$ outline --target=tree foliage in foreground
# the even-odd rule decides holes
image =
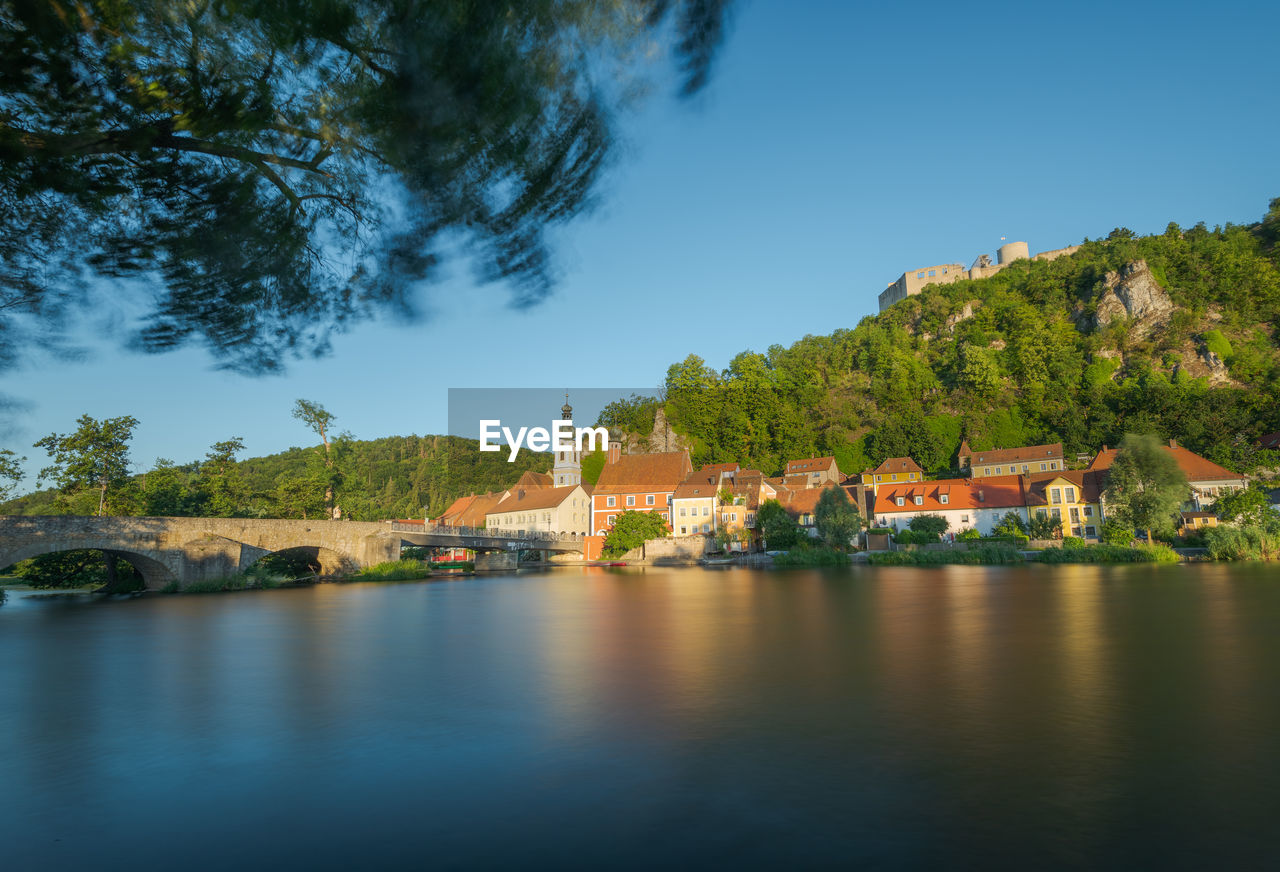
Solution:
[[[156,351],[199,339],[229,366],[250,370],[277,368],[288,355],[324,351],[331,330],[378,309],[412,310],[412,284],[435,276],[445,240],[463,239],[482,279],[511,281],[514,305],[529,306],[547,295],[553,272],[545,231],[588,207],[614,145],[614,118],[634,97],[655,44],[671,38],[687,94],[703,86],[723,30],[726,0],[529,0],[323,0],[227,0],[181,3],[164,0],[0,1],[0,364],[13,363],[21,346],[55,332],[68,307],[132,293],[139,283],[83,281],[83,277],[144,280],[133,300],[148,307],[135,341]]]
[[[624,510],[617,518],[603,545],[602,555],[606,557],[618,557],[643,544],[647,540],[666,537],[670,535],[665,522],[657,512]]]
[[[789,550],[799,543],[805,535],[796,521],[777,500],[766,500],[761,504],[757,514],[757,528],[760,532],[765,548],[769,550]]]
[[[817,503],[814,520],[819,536],[828,547],[842,551],[847,550],[862,527],[862,517],[842,487],[829,487],[822,492]]]
[[[1132,529],[1145,530],[1149,544],[1154,532],[1168,534],[1174,527],[1176,513],[1191,494],[1187,479],[1172,455],[1165,451],[1157,438],[1148,434],[1126,434],[1121,443],[1116,458],[1109,471],[1104,496],[1108,516]]]

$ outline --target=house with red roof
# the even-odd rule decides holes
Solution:
[[[1067,469],[1061,442],[1051,444],[973,452],[965,439],[961,444],[957,457],[958,468],[968,471],[971,478],[1061,471]]]
[[[1186,477],[1192,491],[1189,511],[1203,511],[1212,506],[1219,495],[1248,488],[1248,478],[1231,471],[1179,445],[1176,440],[1170,439],[1168,445],[1162,447],[1164,451],[1173,457]],[[1104,445],[1089,467],[1089,471],[1104,473],[1113,465],[1119,453],[1118,449],[1111,449]],[[1105,474],[1101,480],[1105,487]]]
[[[919,482],[924,480],[924,471],[911,457],[895,457],[887,459],[874,469],[865,471],[862,475],[862,483],[874,492],[878,492],[878,488],[883,485],[896,485],[905,482]]]
[[[1055,473],[1038,473],[1022,477],[1027,507],[1026,521],[1034,515],[1051,517],[1059,521],[1063,534],[1086,539],[1098,539],[1104,517],[1101,495],[1103,488],[1104,474],[1094,470],[1068,470]]]
[[[610,453],[592,493],[592,529],[599,535],[607,535],[618,515],[627,510],[656,512],[671,526],[671,502],[677,488],[693,470],[687,451],[631,455],[621,455],[615,446],[611,444]]]
[[[815,488],[823,487],[828,483],[840,484],[842,477],[834,457],[820,457],[788,461],[782,477],[784,486],[792,489]]]
[[[564,533],[586,535],[590,534],[591,510],[591,487],[586,485],[576,484],[559,487],[538,487],[531,490],[519,487],[512,488],[505,499],[501,500],[486,513],[486,529]]]
[[[919,515],[939,515],[948,521],[950,534],[976,528],[982,535],[989,535],[1004,515],[1012,511],[1026,521],[1026,504],[1020,476],[1001,476],[983,480],[967,479],[946,479],[927,481],[883,483],[875,494],[874,525],[902,530],[907,528],[911,519]]]

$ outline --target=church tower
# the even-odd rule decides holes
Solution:
[[[557,451],[552,472],[554,487],[561,487],[581,484],[581,461],[580,452],[575,448],[565,451]],[[566,401],[562,409],[562,420],[572,420],[572,408],[568,401],[567,391],[565,395]]]

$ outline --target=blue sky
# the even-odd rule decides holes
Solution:
[[[294,363],[284,377],[250,378],[218,371],[200,349],[147,357],[92,343],[84,359],[45,355],[0,380],[0,392],[28,402],[0,443],[28,456],[32,472],[45,460],[34,439],[73,428],[78,415],[138,417],[133,456],[139,470],[158,458],[199,459],[211,442],[240,435],[254,456],[314,441],[289,411],[298,396],[322,402],[358,438],[445,431],[450,387],[657,387],[668,365],[694,352],[720,368],[736,353],[851,326],[876,310],[876,295],[905,269],[993,253],[1003,237],[1028,241],[1032,252],[1072,244],[1122,225],[1140,232],[1160,232],[1166,225],[1257,221],[1280,190],[1280,113],[1274,85],[1274,35],[1280,31],[1280,7],[1264,3],[898,4],[753,2],[740,3],[710,89],[692,102],[659,94],[625,124],[626,146],[603,189],[601,207],[557,232],[561,281],[554,297],[530,312],[511,311],[502,287],[473,285],[457,263],[449,280],[425,291],[432,315],[420,324],[374,321],[338,338],[329,359]]]

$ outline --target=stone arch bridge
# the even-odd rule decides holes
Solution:
[[[524,549],[551,552],[582,552],[583,537],[530,532],[445,527],[423,523],[164,517],[0,516],[0,569],[41,554],[61,551],[89,549],[111,553],[136,567],[149,589],[159,589],[175,581],[180,585],[227,576],[245,570],[262,557],[281,551],[299,552],[318,561],[323,575],[352,572],[381,562],[399,560],[402,545],[464,548],[482,552],[517,552]]]

